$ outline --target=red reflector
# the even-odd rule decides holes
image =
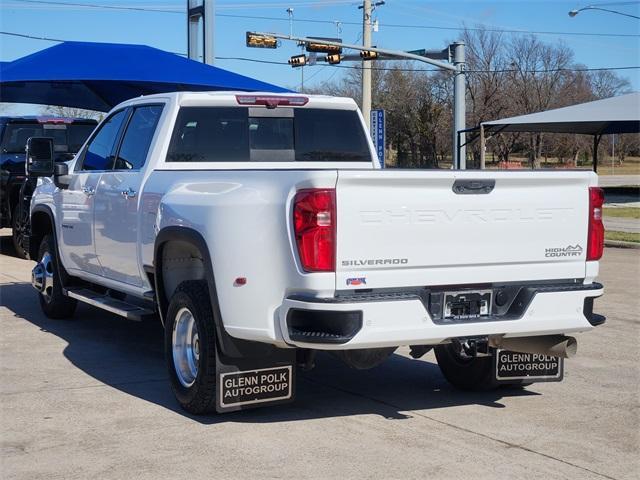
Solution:
[[[275,108],[280,105],[285,106],[305,106],[308,102],[308,97],[300,96],[275,96],[253,95],[236,95],[237,102],[241,105],[263,105],[268,107],[266,108]]]
[[[598,260],[602,257],[604,245],[604,226],[602,220],[602,211],[604,200],[604,192],[601,188],[595,187],[589,187],[589,218],[588,231],[587,254],[587,260],[590,261]]]
[[[300,260],[304,270],[309,272],[328,271],[335,271],[336,218],[335,189],[305,189],[297,192],[294,199],[294,229]]]

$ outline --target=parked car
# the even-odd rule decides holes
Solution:
[[[102,122],[69,166],[51,162],[49,140],[31,138],[28,163],[30,175],[41,177],[31,203],[30,255],[37,261],[32,278],[43,312],[51,318],[73,317],[78,300],[134,320],[158,313],[164,325],[167,366],[173,392],[183,408],[192,413],[219,412],[290,401],[294,398],[296,365],[311,369],[316,351],[329,351],[354,368],[371,368],[381,363],[400,346],[409,346],[416,359],[433,347],[444,376],[459,389],[485,389],[563,379],[563,359],[575,353],[575,339],[566,334],[591,330],[605,319],[593,312],[594,299],[603,294],[603,286],[595,281],[603,249],[602,194],[593,171],[454,171],[382,170],[364,122],[354,100],[324,96],[185,92],[142,97],[120,104]]]
[[[78,118],[44,117],[23,116],[17,117],[0,117],[0,228],[8,227],[13,229],[12,233],[15,250],[18,255],[25,258],[26,252],[21,245],[26,226],[24,222],[28,220],[28,208],[21,210],[21,198],[26,201],[27,207],[30,197],[31,185],[25,185],[25,149],[28,138],[33,137],[51,137],[54,141],[55,161],[66,161],[72,159],[98,123],[97,120]]]

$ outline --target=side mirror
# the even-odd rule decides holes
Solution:
[[[27,140],[26,157],[26,165],[27,175],[31,177],[51,177],[54,173],[54,147],[52,138],[36,137],[32,137]]]
[[[68,164],[67,164],[63,162],[56,162],[54,166],[54,172],[53,174],[55,177],[68,175],[69,171]]]
[[[69,167],[67,163],[63,162],[56,162],[54,166],[54,172],[53,177],[54,183],[57,187],[61,189],[65,189],[69,186],[71,179],[69,175]]]

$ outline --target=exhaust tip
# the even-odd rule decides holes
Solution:
[[[566,337],[566,343],[564,348],[565,348],[566,357],[564,358],[570,358],[576,355],[577,351],[577,340],[573,337]]]
[[[514,337],[502,338],[499,345],[500,348],[516,352],[528,353],[545,355],[563,358],[570,358],[576,355],[577,351],[577,340],[573,337],[561,335],[550,335],[546,336],[522,337]]]

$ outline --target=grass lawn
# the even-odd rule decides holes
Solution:
[[[598,171],[598,175],[620,175],[633,174],[637,175],[640,174],[640,159],[637,157],[628,157],[622,165],[617,164],[613,166],[609,157],[599,160]]]
[[[640,208],[634,207],[628,207],[610,208],[604,207],[604,217],[622,217],[627,218],[640,219]]]
[[[612,231],[605,231],[605,238],[609,240],[615,240],[631,242],[640,243],[640,233],[632,233]]]

